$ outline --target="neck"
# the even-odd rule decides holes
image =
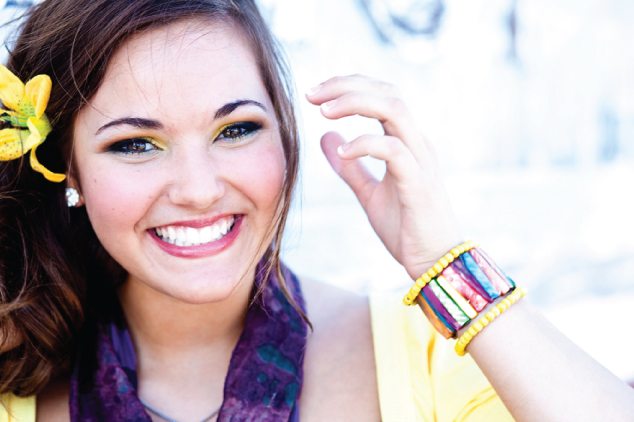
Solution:
[[[235,345],[242,330],[253,285],[253,273],[239,283],[230,296],[220,301],[201,304],[192,304],[181,301],[156,290],[138,281],[129,280],[119,289],[119,297],[128,325],[139,355],[149,352],[153,354],[160,354],[163,358],[176,357],[193,352],[225,345]]]
[[[236,287],[228,297],[220,301],[202,304],[185,303],[155,290],[137,280],[127,280],[119,291],[120,300],[136,350],[137,360],[138,390],[140,399],[150,405],[162,404],[159,409],[170,415],[200,420],[209,415],[214,408],[219,408],[223,400],[223,387],[233,350],[242,332],[253,285],[254,275],[252,270]],[[190,403],[187,409],[183,410],[182,403]]]

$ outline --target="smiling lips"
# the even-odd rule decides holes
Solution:
[[[165,242],[178,246],[194,246],[212,242],[220,239],[230,231],[234,224],[236,217],[232,215],[218,220],[214,224],[200,228],[185,226],[172,225],[160,227],[154,229],[158,237]]]
[[[242,215],[230,215],[217,219],[211,224],[203,225],[203,223],[186,223],[163,226],[149,230],[149,232],[163,250],[172,255],[190,258],[206,256],[215,254],[223,250],[231,244],[239,232],[239,227],[242,220]]]

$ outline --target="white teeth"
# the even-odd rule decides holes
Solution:
[[[199,230],[189,227],[186,230],[186,235],[187,239],[186,244],[187,246],[199,244],[201,243],[199,239],[200,238],[199,234]]]
[[[168,227],[167,228],[167,238],[170,240],[167,240],[173,243],[176,238],[176,230],[174,227],[170,226]]]
[[[212,241],[213,239],[213,235],[211,227],[205,227],[200,230],[199,235],[199,241],[202,243],[207,243]]]
[[[155,233],[163,240],[169,243],[179,246],[192,246],[207,243],[218,240],[227,234],[233,226],[235,218],[231,216],[218,221],[213,225],[200,228],[201,229],[181,226],[166,226],[155,229]]]

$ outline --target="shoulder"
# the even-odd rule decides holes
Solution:
[[[69,383],[65,380],[50,383],[37,397],[37,422],[50,422],[69,421],[70,419],[68,400],[69,396]]]
[[[309,337],[309,345],[319,350],[326,347],[331,354],[339,352],[343,354],[350,351],[357,353],[366,352],[371,358],[373,349],[370,308],[368,297],[345,290],[329,284],[303,278],[302,283],[308,316],[314,328]]]
[[[302,420],[379,420],[377,387],[370,314],[368,298],[324,283],[303,279],[301,282],[307,306],[307,312],[313,326],[308,339],[304,366],[305,378],[302,395]]]
[[[327,324],[337,321],[341,321],[341,312],[344,312],[346,316],[354,316],[360,318],[369,313],[368,297],[345,290],[330,284],[306,278],[301,278],[301,284],[306,302],[309,318],[314,319],[314,323]]]

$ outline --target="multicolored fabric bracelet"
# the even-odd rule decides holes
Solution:
[[[404,304],[409,305],[418,304],[434,327],[446,338],[456,338],[459,331],[473,321],[486,306],[511,293],[516,287],[514,281],[504,274],[498,266],[481,250],[470,240],[454,248],[444,256],[431,268],[418,279],[404,298]]]
[[[463,356],[466,352],[466,348],[470,343],[473,338],[477,335],[489,324],[514,304],[526,295],[526,291],[522,287],[514,289],[514,291],[498,303],[489,311],[485,313],[485,315],[475,322],[460,336],[455,345],[455,351],[459,356]]]

